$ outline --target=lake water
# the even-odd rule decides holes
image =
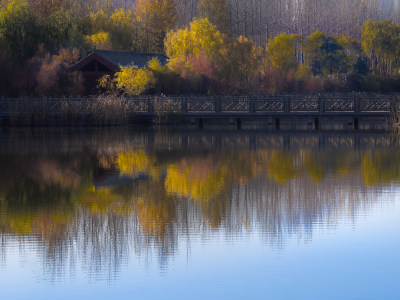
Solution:
[[[381,133],[336,134],[263,132],[259,131],[142,131],[125,128],[106,129],[8,129],[0,132],[0,299],[400,299],[400,146],[394,138]]]

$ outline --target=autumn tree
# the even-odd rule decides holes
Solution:
[[[303,39],[302,35],[294,34],[289,35],[282,33],[277,36],[269,41],[268,42],[266,47],[266,51],[273,67],[287,71],[290,69],[295,69],[298,63],[296,56],[296,52]]]
[[[132,10],[120,8],[120,9],[115,10],[112,14],[110,18],[111,23],[110,26],[111,40],[112,48],[118,50],[130,50],[134,48],[134,40],[137,38],[135,33],[136,29],[134,16]]]
[[[168,65],[170,69],[183,76],[198,75],[203,72],[196,71],[196,62],[206,60],[202,63],[209,65],[210,68],[215,68],[220,58],[223,47],[223,37],[216,27],[206,19],[196,19],[190,23],[188,27],[169,32],[165,40],[165,47],[166,53],[169,59]]]
[[[380,22],[368,20],[362,27],[362,34],[361,38],[362,48],[369,58],[371,62],[371,66],[374,71],[381,74],[391,74],[394,67],[398,66],[398,58],[400,54],[400,24],[394,24],[391,20],[387,20]]]
[[[88,33],[85,38],[86,42],[90,45],[91,48],[104,49],[112,49],[110,38],[111,21],[110,20],[110,13],[102,8],[98,9],[98,10],[89,12],[88,17],[90,25],[90,29]]]
[[[179,75],[172,71],[160,62],[158,58],[154,57],[148,62],[147,67],[153,74],[155,81],[154,88],[154,93],[159,94],[171,94],[181,93],[180,87],[182,80]]]
[[[110,13],[100,8],[100,9],[92,11],[90,11],[88,15],[90,20],[91,30],[91,32],[95,33],[99,31],[109,31],[110,23]]]
[[[163,52],[163,41],[169,31],[174,27],[176,20],[176,8],[173,0],[136,0],[134,8],[134,14],[136,19],[138,32],[136,48],[141,51],[154,52]]]
[[[233,40],[224,46],[221,65],[219,74],[223,89],[231,92],[248,91],[253,91],[258,88],[257,75],[258,77],[259,67],[262,63],[264,52],[262,47],[258,46],[253,42],[241,35],[239,38]]]

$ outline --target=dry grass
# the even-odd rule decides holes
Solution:
[[[99,95],[93,100],[88,101],[88,104],[86,108],[92,122],[94,122],[99,125],[119,125],[126,124],[129,120],[129,118],[134,112],[131,111],[128,101],[124,97],[120,97],[111,95]]]
[[[102,95],[95,97],[86,99],[86,98],[79,99],[65,98],[54,100],[46,98],[33,101],[27,98],[14,99],[2,103],[4,111],[7,111],[9,116],[8,121],[9,125],[70,125],[74,126],[91,125],[123,125],[129,122],[130,117],[134,115],[134,111],[129,104],[126,98],[109,95]]]

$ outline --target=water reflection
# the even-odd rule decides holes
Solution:
[[[119,129],[113,130],[67,132],[46,130],[29,133],[21,131],[2,133],[4,142],[0,150],[0,160],[3,170],[0,174],[0,212],[1,260],[5,261],[6,250],[16,244],[34,248],[51,277],[57,277],[81,265],[92,278],[105,272],[114,278],[131,253],[148,260],[157,260],[164,268],[179,249],[180,240],[189,242],[192,237],[207,236],[219,230],[232,237],[252,230],[260,233],[266,242],[278,247],[284,247],[286,238],[295,235],[311,240],[315,226],[331,229],[344,220],[354,221],[355,217],[380,201],[380,195],[385,188],[398,183],[400,178],[400,155],[397,146],[389,136],[375,135],[313,135],[305,136],[263,133],[163,132],[149,132],[139,133]]]

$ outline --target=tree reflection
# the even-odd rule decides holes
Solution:
[[[266,241],[280,245],[291,235],[311,237],[315,226],[334,226],[345,215],[352,217],[376,201],[377,190],[367,188],[371,185],[386,185],[400,180],[400,158],[398,153],[389,149],[361,151],[347,150],[326,150],[298,149],[282,151],[275,148],[213,150],[199,151],[170,150],[162,145],[158,148],[147,147],[148,140],[144,139],[143,143],[136,148],[131,145],[124,147],[109,142],[69,153],[54,152],[40,157],[23,154],[5,155],[0,157],[11,173],[0,184],[0,233],[4,242],[9,236],[26,237],[35,237],[42,246],[43,260],[56,275],[63,271],[60,266],[77,262],[77,256],[93,276],[100,272],[118,273],[120,266],[132,251],[140,255],[157,256],[162,265],[166,265],[169,258],[177,252],[179,241],[218,230],[234,234],[240,234],[245,231],[254,231],[264,236]]]
[[[363,157],[361,164],[362,177],[366,185],[388,184],[400,178],[400,155],[398,152],[386,151],[373,152],[369,151]]]
[[[226,177],[228,174],[227,166],[225,165],[215,157],[208,156],[192,159],[187,159],[185,158],[175,164],[171,164],[166,170],[165,187],[168,193],[180,197],[185,197],[193,199],[197,201],[202,201],[207,202],[214,198],[224,189]]]
[[[266,162],[268,173],[269,178],[270,178],[281,184],[285,183],[289,180],[294,178],[298,175],[298,171],[295,167],[294,160],[291,154],[289,153],[275,150],[271,152],[269,157]]]

